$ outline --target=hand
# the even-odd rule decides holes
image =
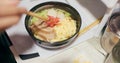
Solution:
[[[19,0],[0,0],[0,31],[2,31],[10,27],[18,22],[21,16],[21,14],[22,14],[27,10],[25,8],[17,7],[17,5],[19,2]]]

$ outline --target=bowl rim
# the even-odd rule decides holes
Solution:
[[[27,25],[27,21],[31,20],[30,19],[30,16],[26,15],[25,18],[25,27],[27,31],[33,40],[36,42],[43,43],[41,42],[47,43],[53,45],[57,44],[62,42],[67,43],[67,41],[76,35],[78,35],[80,29],[82,24],[81,17],[77,10],[73,7],[70,5],[66,3],[55,1],[51,1],[47,2],[44,2],[34,6],[35,7],[33,7],[28,11],[34,11],[38,9],[38,8],[43,6],[46,5],[52,4],[53,5],[60,5],[58,4],[62,5],[61,4],[71,9],[73,10],[71,11],[74,11],[77,15],[79,18],[79,23],[81,24],[77,25],[78,27],[78,28],[75,33],[75,34],[70,37],[67,39],[60,41],[55,42],[53,43],[45,41],[35,38],[33,34],[30,30]]]

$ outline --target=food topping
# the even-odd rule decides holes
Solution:
[[[50,40],[55,38],[55,33],[53,29],[54,28],[47,27],[46,23],[42,21],[43,22],[39,21],[37,21],[33,23],[30,27],[35,34],[36,36],[37,37],[43,40],[50,41]]]
[[[48,16],[48,20],[46,22],[47,26],[52,27],[53,27],[58,24],[59,20],[59,18],[51,16]]]

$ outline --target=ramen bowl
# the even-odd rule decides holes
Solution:
[[[25,20],[25,26],[27,31],[31,37],[35,42],[35,43],[41,47],[48,49],[60,49],[69,45],[74,42],[74,40],[78,35],[79,29],[80,31],[81,23],[81,18],[78,12],[71,6],[65,3],[60,2],[50,1],[51,2],[47,2],[41,3],[33,7],[30,11],[35,12],[35,13],[40,15],[41,17],[45,16],[44,19],[47,15],[47,19],[48,19],[47,21],[41,20],[37,19],[39,20],[34,19],[36,18],[28,15],[26,15]],[[43,28],[48,28],[48,29],[45,30],[49,31],[49,27],[50,29],[54,30],[52,32],[47,35],[44,34],[48,34],[45,32],[40,31],[44,29],[41,29],[41,27],[41,23],[43,26],[43,22],[44,24],[48,23],[47,24],[45,27],[42,27]],[[33,21],[38,21],[39,23],[40,24],[36,24],[34,23],[38,23]],[[67,39],[65,35],[67,34],[69,35],[70,34],[72,35],[68,36],[67,35]],[[62,35],[62,38],[59,39],[59,37],[61,37]],[[53,37],[57,39],[52,39],[50,38],[54,38]],[[50,36],[48,37],[46,39],[46,36]],[[53,25],[53,21],[55,21],[54,23]],[[64,17],[65,19],[65,20],[63,19]],[[68,23],[72,22],[71,23],[71,24]],[[64,25],[64,26],[61,25],[65,24]],[[63,24],[60,23],[62,22]],[[52,21],[52,25],[51,23]],[[39,31],[38,29],[39,27]],[[49,37],[49,41],[48,39]],[[49,16],[49,19],[48,18]],[[38,25],[40,26],[37,26]],[[60,28],[61,27],[63,28]],[[44,35],[44,38],[43,36]],[[58,39],[60,40],[57,40]]]

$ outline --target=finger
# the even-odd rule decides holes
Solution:
[[[20,18],[20,16],[16,15],[12,16],[2,17],[0,19],[0,31],[5,30],[5,29],[10,27],[15,24],[18,23],[18,22]]]
[[[18,0],[0,0],[1,2],[0,1],[0,6],[9,5],[15,6],[19,4],[20,1]]]
[[[21,14],[26,12],[26,9],[24,8],[18,7],[8,6],[10,7],[6,6],[2,7],[0,5],[0,16],[6,16],[10,15]]]

